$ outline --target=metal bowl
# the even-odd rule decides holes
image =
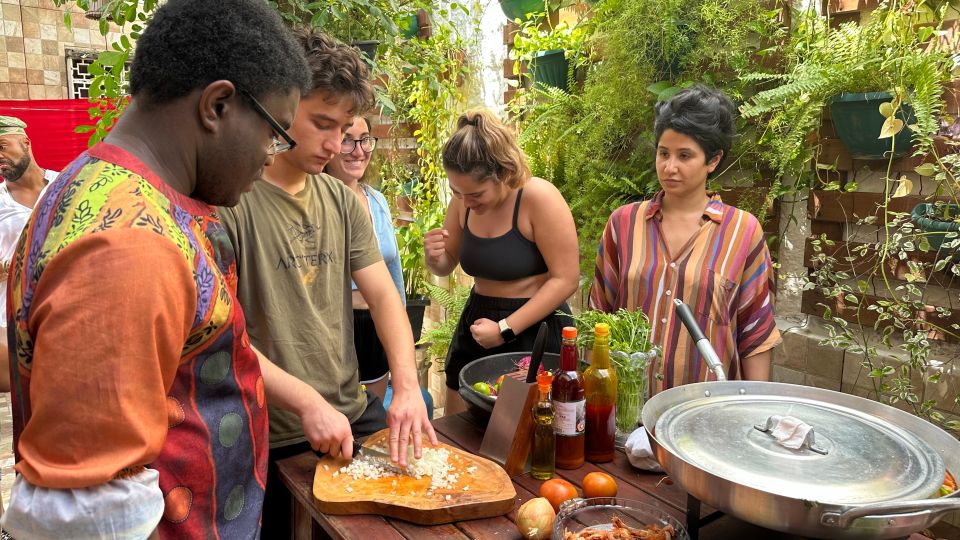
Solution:
[[[627,527],[638,528],[654,525],[661,527],[672,526],[676,533],[671,537],[675,540],[689,540],[689,536],[684,526],[679,520],[662,509],[643,502],[623,498],[614,497],[608,498],[573,499],[563,503],[554,525],[552,537],[555,540],[562,540],[565,532],[576,533],[588,528],[596,530],[609,530],[613,528],[612,517],[617,515]]]
[[[530,356],[531,352],[513,352],[493,355],[480,358],[469,363],[459,372],[460,395],[463,399],[469,411],[482,426],[487,424],[496,401],[496,397],[483,395],[473,388],[473,384],[477,382],[487,382],[492,384],[501,375],[517,371],[516,363],[525,356]],[[544,353],[541,363],[546,370],[556,370],[559,366],[559,355],[555,353]]]

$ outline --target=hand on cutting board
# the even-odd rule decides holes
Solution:
[[[422,456],[423,434],[425,434],[432,445],[437,445],[438,441],[427,412],[425,404],[420,392],[419,386],[415,386],[411,389],[403,389],[394,387],[394,393],[387,414],[387,423],[390,430],[389,441],[391,460],[403,467],[407,466],[408,448],[412,442],[413,448],[413,457],[419,460]]]
[[[482,347],[486,349],[490,349],[502,345],[504,341],[500,333],[500,329],[498,323],[486,318],[482,318],[475,321],[470,328],[472,336],[477,343]]]
[[[317,398],[312,400],[310,406],[305,407],[300,417],[304,431],[305,436],[314,450],[334,457],[341,456],[352,459],[352,448],[353,438],[350,423],[347,417],[334,408],[318,394],[314,394]]]

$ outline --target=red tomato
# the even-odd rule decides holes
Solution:
[[[601,472],[591,472],[584,477],[583,484],[583,490],[585,498],[600,497],[614,497],[617,493],[617,484],[614,478],[608,474]]]
[[[555,511],[559,512],[560,505],[565,501],[578,497],[577,489],[569,482],[562,479],[555,478],[546,481],[540,486],[539,495],[547,499],[553,507]]]

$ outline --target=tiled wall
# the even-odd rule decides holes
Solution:
[[[111,32],[105,37],[100,34],[97,21],[87,19],[72,3],[58,9],[52,0],[0,0],[0,21],[3,37],[0,41],[0,99],[63,99],[68,98],[65,48],[101,51],[118,38],[117,27],[111,24]],[[68,6],[71,11],[72,29],[64,24],[63,12]]]

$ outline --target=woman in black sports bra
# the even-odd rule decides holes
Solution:
[[[448,206],[443,228],[427,232],[424,239],[426,265],[437,276],[448,276],[458,265],[476,280],[449,349],[446,364],[446,415],[465,409],[458,392],[460,370],[471,361],[484,356],[515,351],[530,351],[541,320],[548,323],[549,331],[546,351],[559,352],[562,326],[571,324],[569,318],[554,315],[558,309],[569,312],[565,301],[576,291],[579,275],[577,234],[571,212],[559,191],[547,181],[532,177],[524,156],[511,132],[490,112],[475,109],[459,117],[457,130],[443,148],[443,162],[454,197]]]

